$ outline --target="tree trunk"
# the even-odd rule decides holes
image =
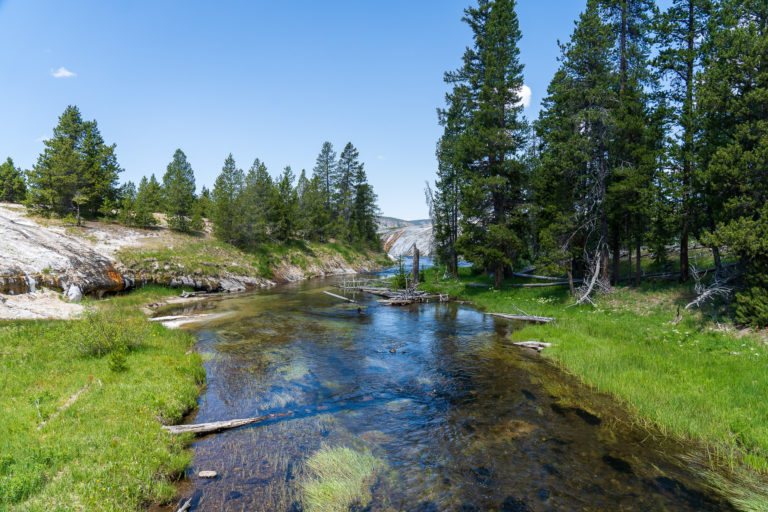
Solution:
[[[573,266],[569,265],[567,271],[568,280],[570,293],[571,297],[575,297],[575,292],[572,267]]]
[[[627,280],[628,284],[632,282],[632,251],[631,242],[630,242],[627,247],[628,251],[628,269]],[[632,238],[628,238],[629,241]]]
[[[503,262],[496,263],[496,268],[494,272],[494,288],[501,288],[503,279],[504,267]]]
[[[614,229],[614,233],[612,243],[613,263],[612,282],[614,285],[618,285],[620,277],[620,238],[618,229]]]
[[[414,242],[413,251],[413,268],[412,272],[413,278],[413,286],[414,288],[418,285],[419,281],[419,272],[420,268],[419,255],[419,251]]]
[[[641,246],[642,242],[640,237],[638,236],[637,240],[636,251],[636,280],[638,285],[640,284],[642,276],[641,257]]]

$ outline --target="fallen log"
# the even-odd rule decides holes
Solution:
[[[517,272],[512,272],[512,275],[518,277],[522,278],[535,279],[553,281],[561,281],[565,278],[559,277],[543,276],[523,273]]]
[[[337,295],[328,291],[324,291],[323,293],[324,293],[335,298],[346,301],[352,303],[356,303],[356,301],[343,296]]]
[[[521,283],[505,284],[504,287],[517,287],[525,288],[548,287],[557,286],[570,285],[569,281],[557,281],[559,282],[543,283]],[[574,284],[583,282],[581,280],[573,280]]]
[[[555,319],[551,317],[538,316],[534,315],[519,315],[499,313],[485,313],[488,315],[494,316],[507,319],[513,320],[528,321],[540,323],[548,323],[554,321]]]
[[[544,342],[532,341],[524,341],[522,342],[516,342],[512,343],[513,345],[524,348],[532,349],[538,351],[536,352],[541,352],[543,348],[548,348],[553,344]]]
[[[192,501],[192,499],[190,498],[186,500],[186,502],[176,511],[179,512],[185,512],[190,508]]]
[[[290,411],[288,412],[271,414],[263,416],[248,418],[198,424],[181,425],[163,426],[162,428],[172,434],[193,433],[198,435],[226,430],[235,428],[251,424],[262,422],[292,415],[294,413]]]
[[[399,305],[409,305],[415,302],[413,299],[409,299],[401,298],[402,299],[395,298],[390,299],[380,300],[376,301],[382,304],[394,306]]]

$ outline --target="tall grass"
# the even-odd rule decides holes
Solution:
[[[768,477],[768,411],[768,347],[760,333],[739,331],[727,323],[716,323],[698,312],[683,311],[683,319],[675,326],[672,321],[679,307],[685,305],[693,294],[691,286],[649,281],[635,288],[617,286],[615,294],[599,298],[596,306],[565,307],[572,303],[567,288],[501,288],[468,286],[471,282],[486,284],[488,278],[471,275],[470,269],[461,269],[460,281],[448,280],[424,287],[466,299],[489,312],[516,313],[522,310],[529,314],[553,316],[556,322],[540,325],[523,325],[511,335],[515,340],[537,340],[554,344],[542,354],[598,389],[613,395],[633,411],[638,423],[649,426],[651,431],[694,441],[707,453],[711,467],[741,473],[743,482],[767,481]],[[758,503],[768,511],[768,485],[750,485],[750,492],[758,494]],[[426,283],[434,282],[431,273]]]
[[[204,375],[199,355],[187,352],[194,342],[193,337],[180,331],[172,331],[146,320],[134,305],[154,299],[164,292],[153,288],[138,292],[135,296],[113,297],[83,319],[67,321],[22,321],[0,322],[0,458],[0,510],[142,510],[151,502],[166,502],[174,497],[172,480],[181,475],[191,459],[191,452],[185,448],[185,439],[175,439],[161,431],[161,423],[178,421],[186,411],[194,407]],[[125,359],[123,371],[114,371],[109,354],[121,349]]]

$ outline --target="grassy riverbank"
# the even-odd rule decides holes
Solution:
[[[127,247],[120,250],[116,256],[123,265],[135,271],[148,272],[164,271],[206,277],[218,277],[224,275],[232,275],[281,281],[289,278],[296,279],[337,271],[345,267],[357,270],[378,268],[391,265],[391,261],[384,252],[354,247],[340,243],[320,243],[297,241],[282,243],[266,242],[251,250],[243,250],[218,240],[209,235],[191,235],[169,232],[165,232],[161,238],[147,241],[138,247]]]
[[[738,484],[718,482],[714,473],[710,478],[746,510],[768,510],[768,487],[764,483],[768,475],[768,401],[764,398],[768,385],[768,348],[763,335],[735,329],[727,323],[716,324],[696,312],[685,311],[682,322],[672,325],[678,306],[684,306],[692,295],[692,286],[649,281],[636,288],[619,287],[613,295],[600,298],[595,306],[565,307],[572,302],[566,287],[493,289],[488,278],[471,275],[470,269],[461,269],[460,281],[442,280],[434,285],[434,272],[430,270],[423,288],[468,300],[489,312],[542,315],[556,317],[555,323],[540,325],[526,325],[512,335],[516,341],[534,340],[554,343],[542,353],[599,390],[612,394],[625,404],[649,433],[694,440],[702,445],[704,467],[729,471]]]
[[[205,378],[199,354],[189,352],[195,340],[191,335],[148,322],[140,310],[140,305],[177,292],[155,287],[150,287],[97,303],[84,319],[65,321],[0,321],[0,433],[0,510],[46,511],[51,510],[142,510],[148,503],[169,501],[175,493],[171,481],[183,472],[191,458],[191,452],[185,448],[185,441],[163,433],[160,425],[180,420],[184,412],[195,406],[200,387]]]

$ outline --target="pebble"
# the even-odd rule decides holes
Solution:
[[[217,472],[215,471],[208,470],[204,471],[200,471],[198,475],[201,478],[213,478],[217,477]]]

